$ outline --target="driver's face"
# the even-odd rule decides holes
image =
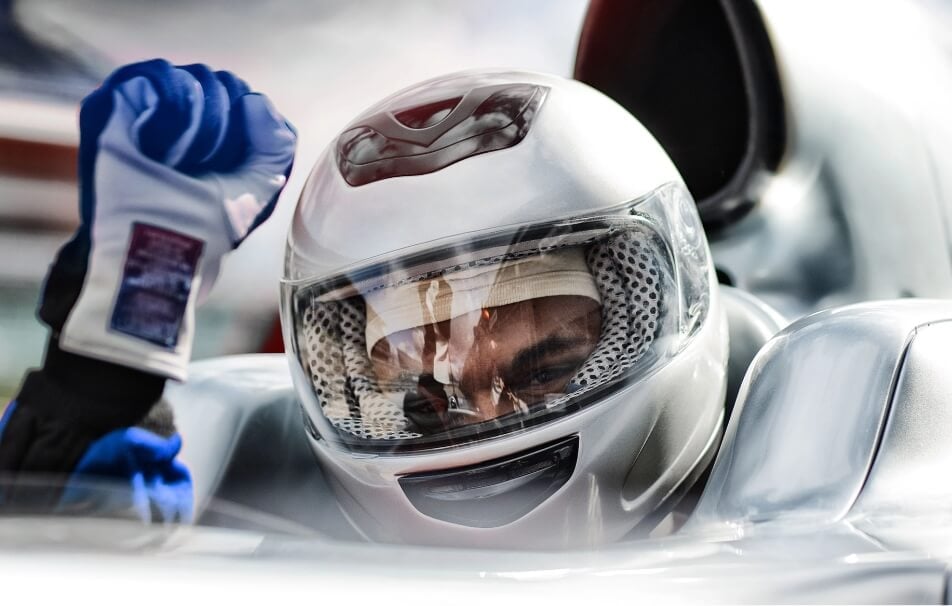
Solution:
[[[598,342],[601,328],[601,308],[598,302],[583,296],[560,295],[540,298],[482,310],[450,320],[397,332],[377,342],[371,351],[371,359],[378,382],[384,390],[397,385],[410,394],[404,401],[407,416],[435,430],[489,420],[516,411],[524,411],[549,397],[562,394],[570,380],[589,356]]]

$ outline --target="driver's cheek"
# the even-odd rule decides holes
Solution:
[[[514,407],[509,393],[499,373],[494,359],[490,352],[484,348],[480,348],[477,344],[471,351],[463,370],[459,386],[466,400],[471,411],[476,416],[472,420],[476,422],[490,420],[513,411]]]
[[[503,415],[513,412],[514,408],[512,400],[507,392],[499,393],[490,388],[488,389],[481,389],[472,395],[468,395],[469,402],[477,418],[478,422],[491,420]]]

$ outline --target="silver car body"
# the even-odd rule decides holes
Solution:
[[[768,341],[750,364],[722,446],[693,514],[679,531],[663,537],[622,541],[595,549],[563,551],[456,549],[369,543],[347,529],[307,444],[285,360],[279,356],[234,357],[195,364],[191,382],[168,391],[187,443],[182,456],[192,468],[202,521],[226,525],[214,499],[226,498],[286,521],[237,529],[141,527],[108,522],[10,521],[0,523],[0,540],[7,550],[29,545],[32,555],[2,555],[4,574],[21,587],[35,581],[38,568],[61,575],[69,589],[97,586],[91,568],[105,566],[133,584],[159,579],[171,592],[187,587],[198,596],[226,588],[247,597],[281,595],[351,596],[428,603],[449,599],[463,603],[496,601],[561,602],[624,596],[657,601],[770,602],[948,603],[952,486],[949,479],[952,381],[945,369],[952,345],[952,304],[944,301],[917,300],[861,304],[822,312],[796,322]],[[88,556],[62,556],[63,543]],[[732,317],[743,317],[742,304]]]

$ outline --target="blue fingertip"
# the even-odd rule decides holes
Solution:
[[[112,114],[114,107],[113,93],[121,84],[137,77],[148,78],[160,100],[155,112],[141,127],[142,153],[155,160],[161,161],[182,132],[187,128],[191,118],[188,83],[175,75],[176,70],[167,60],[153,59],[121,67],[112,73],[101,86],[85,98],[81,107],[79,120],[80,132],[79,158],[80,206],[81,222],[86,225],[91,225],[95,207],[94,172],[100,137]]]
[[[231,72],[221,70],[214,73],[215,75],[228,92],[229,99],[235,100],[251,91],[248,84],[243,80]]]
[[[245,124],[245,113],[243,104],[239,102],[242,97],[232,98],[229,113],[228,127],[224,137],[215,154],[206,161],[206,166],[208,170],[219,172],[230,172],[242,164],[247,157],[249,144]]]
[[[192,93],[195,80],[188,72],[177,69],[165,60],[156,59],[122,67],[106,80],[103,86],[114,90],[124,83],[138,77],[144,77],[150,82],[158,98],[157,105],[152,113],[139,129],[140,149],[144,155],[158,162],[163,161],[172,146],[188,128],[191,121]]]
[[[191,74],[199,83],[204,95],[203,109],[198,130],[177,167],[184,172],[194,174],[202,171],[202,163],[215,154],[223,141],[228,127],[228,115],[230,103],[229,91],[212,70],[207,66],[201,64],[185,65],[179,68]]]

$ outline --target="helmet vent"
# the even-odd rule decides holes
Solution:
[[[431,127],[443,121],[456,107],[462,99],[462,97],[442,100],[437,102],[427,104],[394,113],[395,119],[403,125],[409,128],[419,129]]]
[[[399,479],[399,483],[410,501],[420,512],[430,517],[470,527],[491,528],[510,523],[527,514],[552,495],[568,481],[575,469],[578,457],[578,436],[571,437],[505,458],[467,467],[431,473],[407,475]]]
[[[434,172],[476,155],[513,147],[524,139],[548,91],[547,87],[529,84],[512,84],[481,86],[467,91],[464,95],[400,110],[386,109],[369,116],[340,135],[336,147],[338,168],[347,183],[354,187],[393,177],[422,175]]]

